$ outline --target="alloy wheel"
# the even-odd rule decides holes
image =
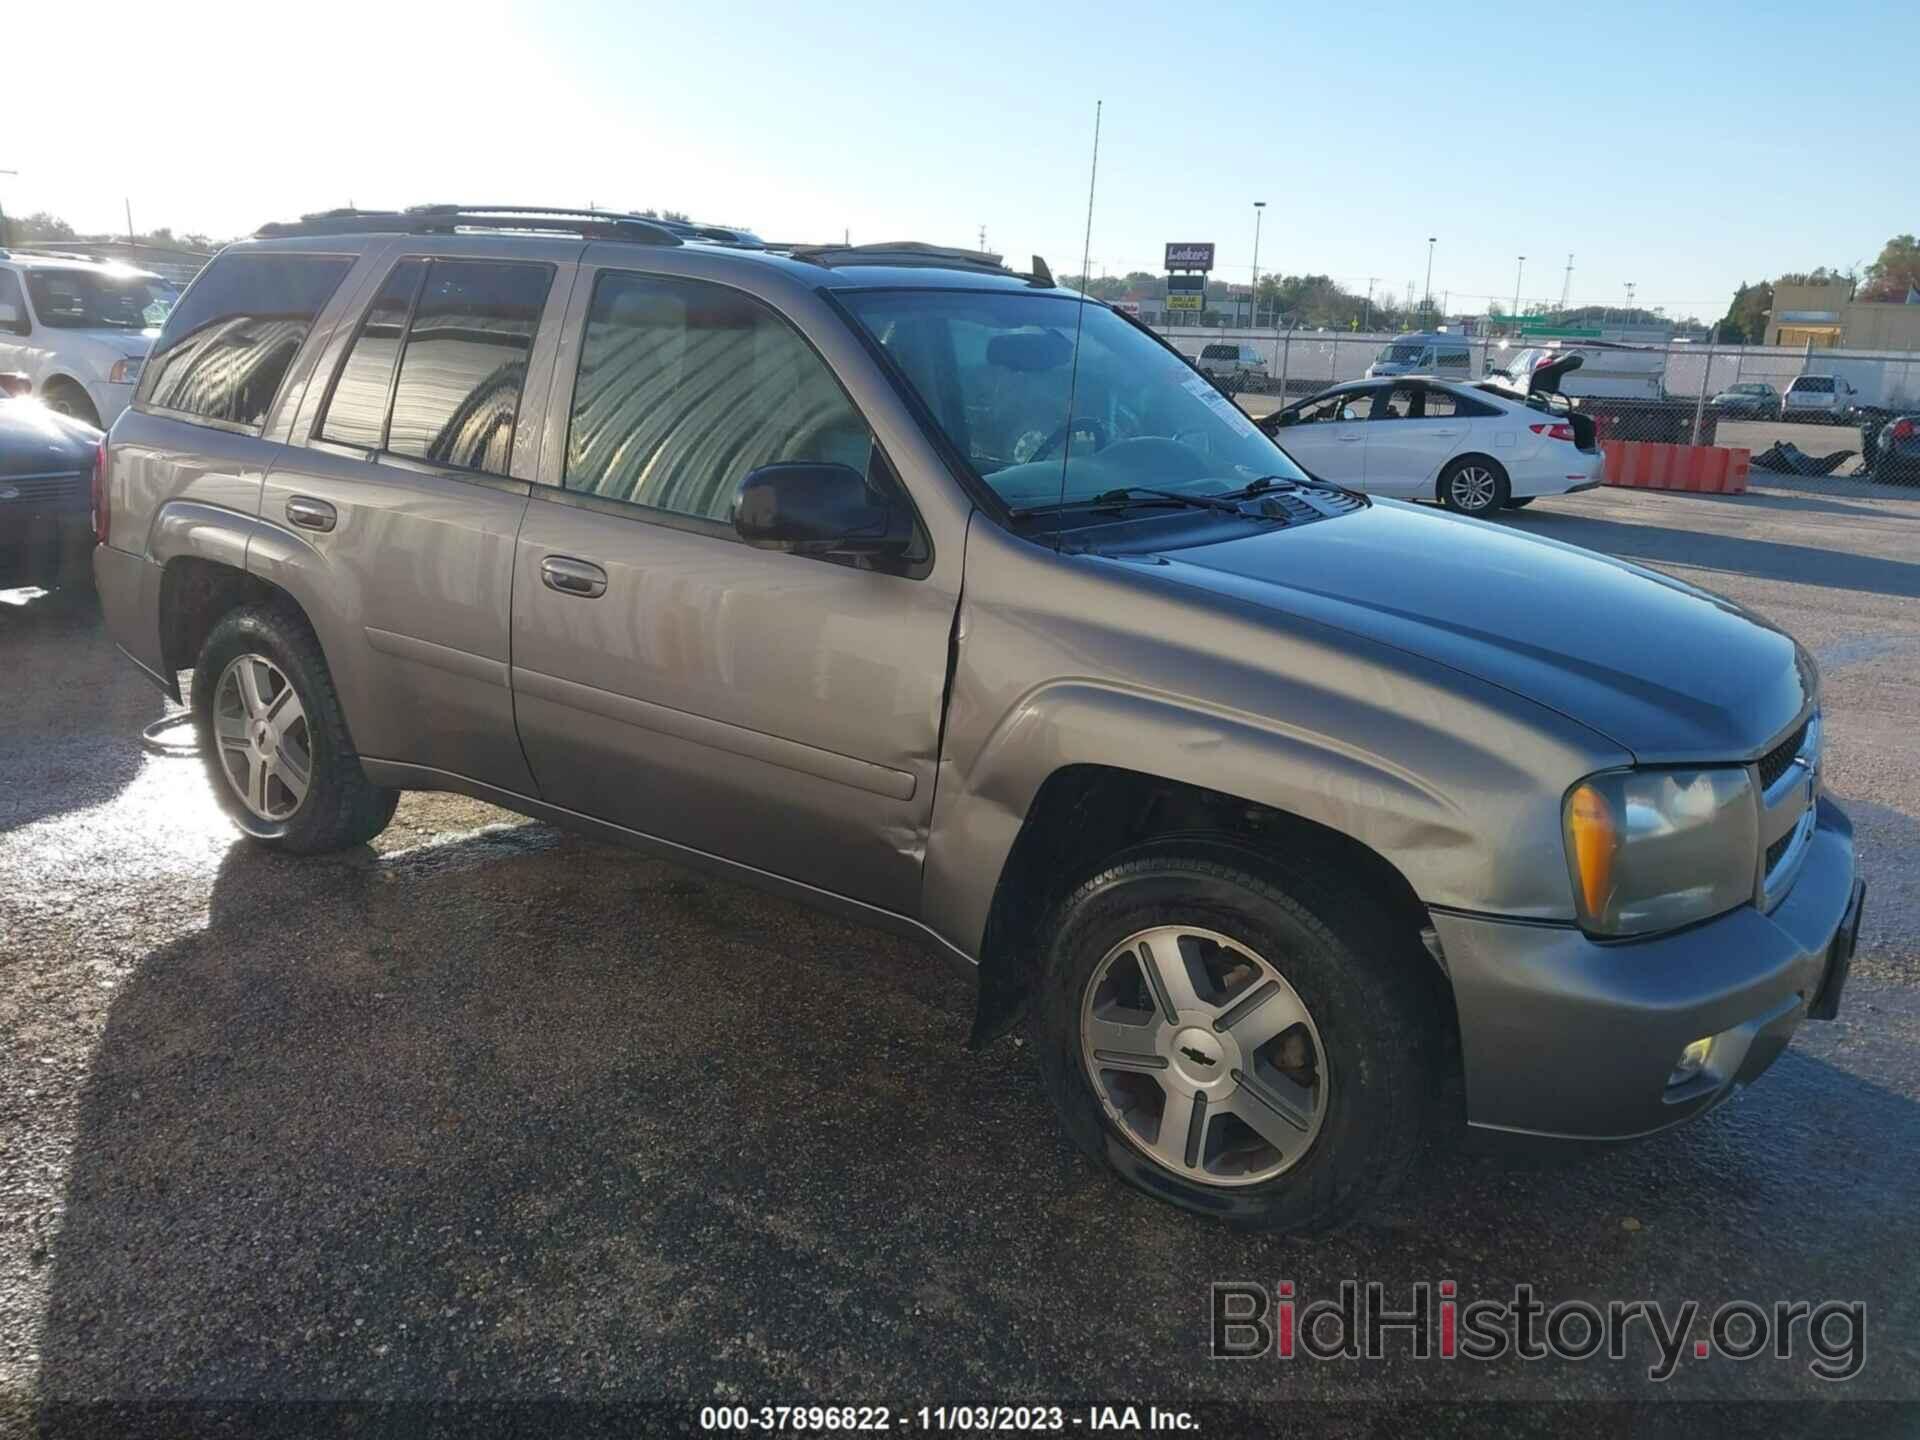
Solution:
[[[1295,1165],[1314,1143],[1326,1116],[1331,1077],[1319,1033],[1299,994],[1269,962],[1228,937],[1196,925],[1167,925],[1135,933],[1116,945],[1095,969],[1081,1008],[1082,1061],[1106,1113],[1135,1148],[1183,1179],[1214,1186],[1245,1186],[1269,1180]]]
[[[222,773],[248,811],[263,821],[279,823],[296,813],[311,784],[312,744],[307,719],[298,694],[283,671],[269,659],[257,654],[242,654],[225,667],[215,688],[213,726]]]
[[[1462,510],[1476,512],[1489,508],[1493,503],[1497,489],[1494,475],[1489,470],[1476,466],[1468,466],[1460,469],[1449,482],[1449,493],[1456,505]]]

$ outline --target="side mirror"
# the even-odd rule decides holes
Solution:
[[[11,333],[22,334],[26,333],[23,314],[19,306],[9,302],[0,304],[0,329]]]
[[[756,468],[741,480],[733,507],[733,527],[742,540],[757,548],[816,555],[874,555],[900,553],[912,543],[911,525],[904,511],[877,498],[860,473],[842,463],[780,462]]]

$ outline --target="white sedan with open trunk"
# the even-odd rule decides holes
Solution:
[[[1291,404],[1257,422],[1299,465],[1320,478],[1373,494],[1436,501],[1462,514],[1485,515],[1525,505],[1537,497],[1591,489],[1602,482],[1604,461],[1592,422],[1557,393],[1558,377],[1580,363],[1571,355],[1564,361],[1538,369],[1528,394],[1493,382],[1469,383],[1416,375],[1349,382]]]

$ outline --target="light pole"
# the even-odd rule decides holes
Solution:
[[[1258,255],[1262,220],[1266,201],[1253,202],[1256,213],[1256,228],[1254,240],[1251,291],[1251,328],[1257,328],[1258,312]]]
[[[1518,314],[1521,283],[1526,257],[1520,254],[1518,261],[1513,306],[1511,315],[1513,333],[1518,333]]]
[[[1423,291],[1423,306],[1430,321],[1431,318],[1431,271],[1436,237],[1428,236],[1429,250],[1425,285]]]

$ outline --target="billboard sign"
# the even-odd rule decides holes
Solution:
[[[1167,275],[1166,288],[1169,294],[1182,293],[1205,293],[1206,276],[1201,272],[1181,273],[1177,272]]]
[[[1204,294],[1191,292],[1187,293],[1170,292],[1166,298],[1166,308],[1169,312],[1182,311],[1200,312],[1204,307]]]
[[[1212,242],[1166,243],[1164,268],[1169,271],[1184,270],[1210,271],[1214,266],[1215,247]]]

